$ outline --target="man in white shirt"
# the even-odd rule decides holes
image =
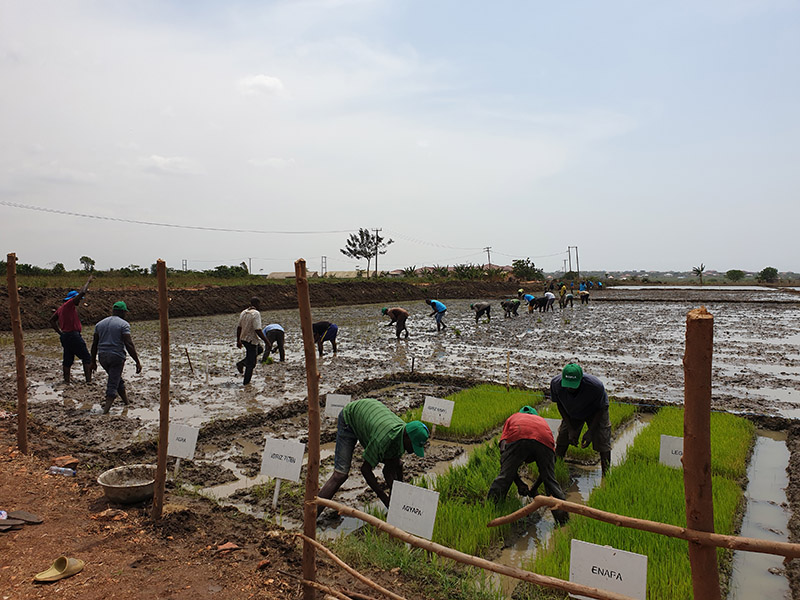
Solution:
[[[236,366],[239,373],[244,373],[243,385],[250,383],[257,360],[257,356],[262,350],[259,342],[262,340],[268,343],[262,330],[261,316],[259,310],[261,300],[257,297],[252,297],[248,308],[241,312],[236,332],[237,348],[245,347],[246,353],[245,358],[238,362]]]

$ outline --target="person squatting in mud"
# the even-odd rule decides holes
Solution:
[[[409,312],[405,309],[398,307],[391,308],[383,307],[381,313],[384,315],[390,317],[390,323],[386,326],[390,326],[396,323],[396,336],[399,341],[401,332],[405,331],[405,338],[408,338],[409,334],[408,330],[406,326],[406,322],[409,317]]]
[[[325,321],[312,323],[312,329],[314,342],[318,347],[319,356],[323,357],[323,345],[324,341],[329,341],[331,344],[334,356],[337,354],[337,345],[336,340],[338,333],[338,325]]]
[[[95,325],[91,353],[91,370],[96,372],[98,361],[108,375],[105,401],[103,405],[103,413],[107,415],[115,399],[118,394],[126,406],[129,402],[124,381],[122,375],[127,352],[135,362],[137,374],[141,373],[142,367],[130,333],[130,326],[126,319],[128,309],[125,301],[117,301],[112,308],[112,315],[103,319]]]
[[[446,324],[443,322],[443,318],[447,309],[447,308],[444,304],[437,300],[431,299],[427,299],[426,302],[432,308],[433,312],[429,316],[434,316],[437,326],[437,331],[441,331],[442,329],[446,328]]]
[[[82,326],[77,310],[94,276],[90,275],[85,285],[78,291],[70,291],[64,299],[63,303],[53,314],[50,319],[50,326],[58,333],[63,350],[63,358],[62,362],[64,383],[71,383],[71,368],[76,356],[81,359],[86,382],[90,384],[92,376],[91,355],[81,334]]]
[[[262,329],[261,316],[259,310],[261,300],[257,297],[252,297],[248,308],[244,309],[240,314],[236,332],[236,342],[237,348],[245,348],[246,352],[245,357],[236,364],[237,371],[244,374],[243,382],[244,386],[250,383],[257,360],[257,356],[261,353],[262,349],[259,342],[263,341],[267,344],[267,340]]]
[[[488,302],[480,302],[476,303],[470,304],[470,309],[475,311],[475,321],[477,325],[480,317],[485,313],[487,317],[487,321],[490,321],[490,314],[491,304]]]
[[[603,384],[598,377],[584,373],[579,364],[569,363],[563,369],[561,374],[553,378],[550,385],[551,399],[556,404],[562,419],[557,435],[555,453],[557,457],[564,457],[569,445],[578,445],[580,433],[585,422],[588,428],[579,444],[583,448],[589,447],[590,442],[595,451],[600,454],[602,474],[606,474],[611,462],[611,428],[609,416],[609,399]]]
[[[531,406],[524,406],[519,412],[512,415],[505,421],[500,439],[500,473],[491,484],[488,494],[488,499],[499,503],[505,498],[512,482],[516,484],[519,496],[535,496],[540,482],[544,483],[547,494],[562,500],[566,498],[555,476],[555,444],[552,432],[547,422]],[[536,462],[540,477],[530,490],[519,475],[518,470],[522,464]],[[553,516],[560,525],[566,523],[569,518],[568,512],[561,510],[553,510]]]
[[[318,493],[319,498],[331,499],[348,478],[356,443],[360,443],[364,449],[361,473],[367,483],[388,509],[393,481],[403,482],[402,458],[403,453],[412,453],[424,458],[424,447],[429,437],[428,427],[420,421],[405,422],[377,399],[365,398],[348,403],[339,414],[334,459],[334,472]],[[383,475],[387,488],[385,492],[372,471],[380,463],[384,463]],[[325,507],[319,506],[317,512],[318,517]]]
[[[509,299],[500,302],[501,306],[503,309],[505,314],[505,318],[509,318],[513,315],[514,316],[518,316],[518,309],[521,303],[519,299]]]

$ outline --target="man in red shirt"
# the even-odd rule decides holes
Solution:
[[[555,460],[555,443],[549,425],[531,406],[524,406],[519,412],[510,416],[504,424],[500,442],[501,460],[500,473],[490,486],[488,498],[498,502],[504,499],[512,483],[516,484],[520,496],[529,495],[531,491],[518,474],[519,467],[524,463],[536,462],[541,479],[544,483],[547,494],[562,500],[566,498],[554,474]],[[569,514],[561,510],[553,510],[553,516],[559,524],[567,523]]]
[[[70,291],[64,299],[64,303],[51,315],[50,325],[59,335],[63,351],[63,375],[65,384],[71,382],[71,367],[76,356],[82,360],[85,378],[87,383],[91,382],[92,371],[91,366],[91,356],[81,335],[82,327],[77,309],[86,292],[93,277],[90,275],[85,285],[78,291]]]

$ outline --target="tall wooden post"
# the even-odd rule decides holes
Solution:
[[[161,352],[161,366],[159,428],[158,452],[154,499],[152,509],[152,518],[157,521],[162,515],[165,484],[169,427],[170,357],[169,351],[170,349],[168,311],[169,302],[167,292],[166,263],[160,258],[157,263]]]
[[[304,259],[298,259],[295,263],[295,268],[298,302],[306,365],[308,400],[308,457],[304,504],[304,533],[310,540],[316,540],[316,506],[314,502],[319,490],[320,439],[319,376],[317,367],[316,352],[313,336],[309,288],[307,278],[306,263]],[[315,549],[312,543],[304,540],[303,549],[303,578],[308,581],[316,581],[316,558]],[[304,585],[304,600],[315,600],[316,589],[309,585]]]
[[[9,253],[7,257],[7,283],[10,313],[15,350],[16,375],[17,383],[17,443],[19,451],[24,454],[28,453],[27,434],[27,388],[26,365],[24,350],[24,341],[21,320],[20,303],[16,277],[16,265],[17,259],[15,253]]]
[[[683,463],[687,527],[694,530],[714,532],[714,522],[711,469],[710,411],[711,407],[711,378],[713,347],[713,316],[704,308],[690,310],[687,316],[686,343],[684,359],[684,402],[685,406]],[[720,588],[716,548],[689,542],[689,555],[692,572],[694,598],[706,600],[720,600]]]

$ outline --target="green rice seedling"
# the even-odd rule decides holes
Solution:
[[[613,435],[619,428],[632,419],[636,411],[635,405],[620,403],[612,400],[609,405],[609,417]],[[582,448],[575,446],[569,446],[567,453],[567,458],[580,462],[597,462],[599,459],[599,454],[590,447],[586,448]],[[555,403],[550,404],[538,410],[539,414],[546,418],[560,419],[561,416]],[[588,428],[585,424],[581,432],[582,437]]]
[[[455,402],[452,421],[449,427],[437,426],[435,437],[445,439],[473,439],[481,437],[504,423],[505,419],[525,405],[535,406],[543,401],[543,394],[539,391],[522,390],[513,388],[508,392],[504,386],[486,384],[458,392],[446,398]],[[422,407],[405,412],[402,417],[406,422],[421,418]]]
[[[681,409],[665,408],[637,438],[628,453],[627,462],[611,470],[600,487],[594,488],[587,505],[609,512],[686,527],[683,472],[659,464],[657,442],[662,434],[681,434],[683,413]],[[589,542],[648,555],[648,598],[690,599],[692,594],[687,545],[685,541],[599,522],[585,517],[573,516],[568,526],[554,532],[547,548],[539,551],[528,568],[540,573],[563,578],[568,577],[570,540],[574,538]],[[737,515],[743,497],[738,466],[746,464],[754,438],[751,424],[739,417],[712,414],[712,471],[721,473],[712,477],[715,529],[718,533],[733,534],[737,525]],[[563,597],[552,592],[525,585],[518,595],[522,599]],[[722,565],[730,561],[731,550],[717,549]],[[731,438],[744,438],[745,443],[730,443]],[[675,431],[678,423],[681,431]]]

